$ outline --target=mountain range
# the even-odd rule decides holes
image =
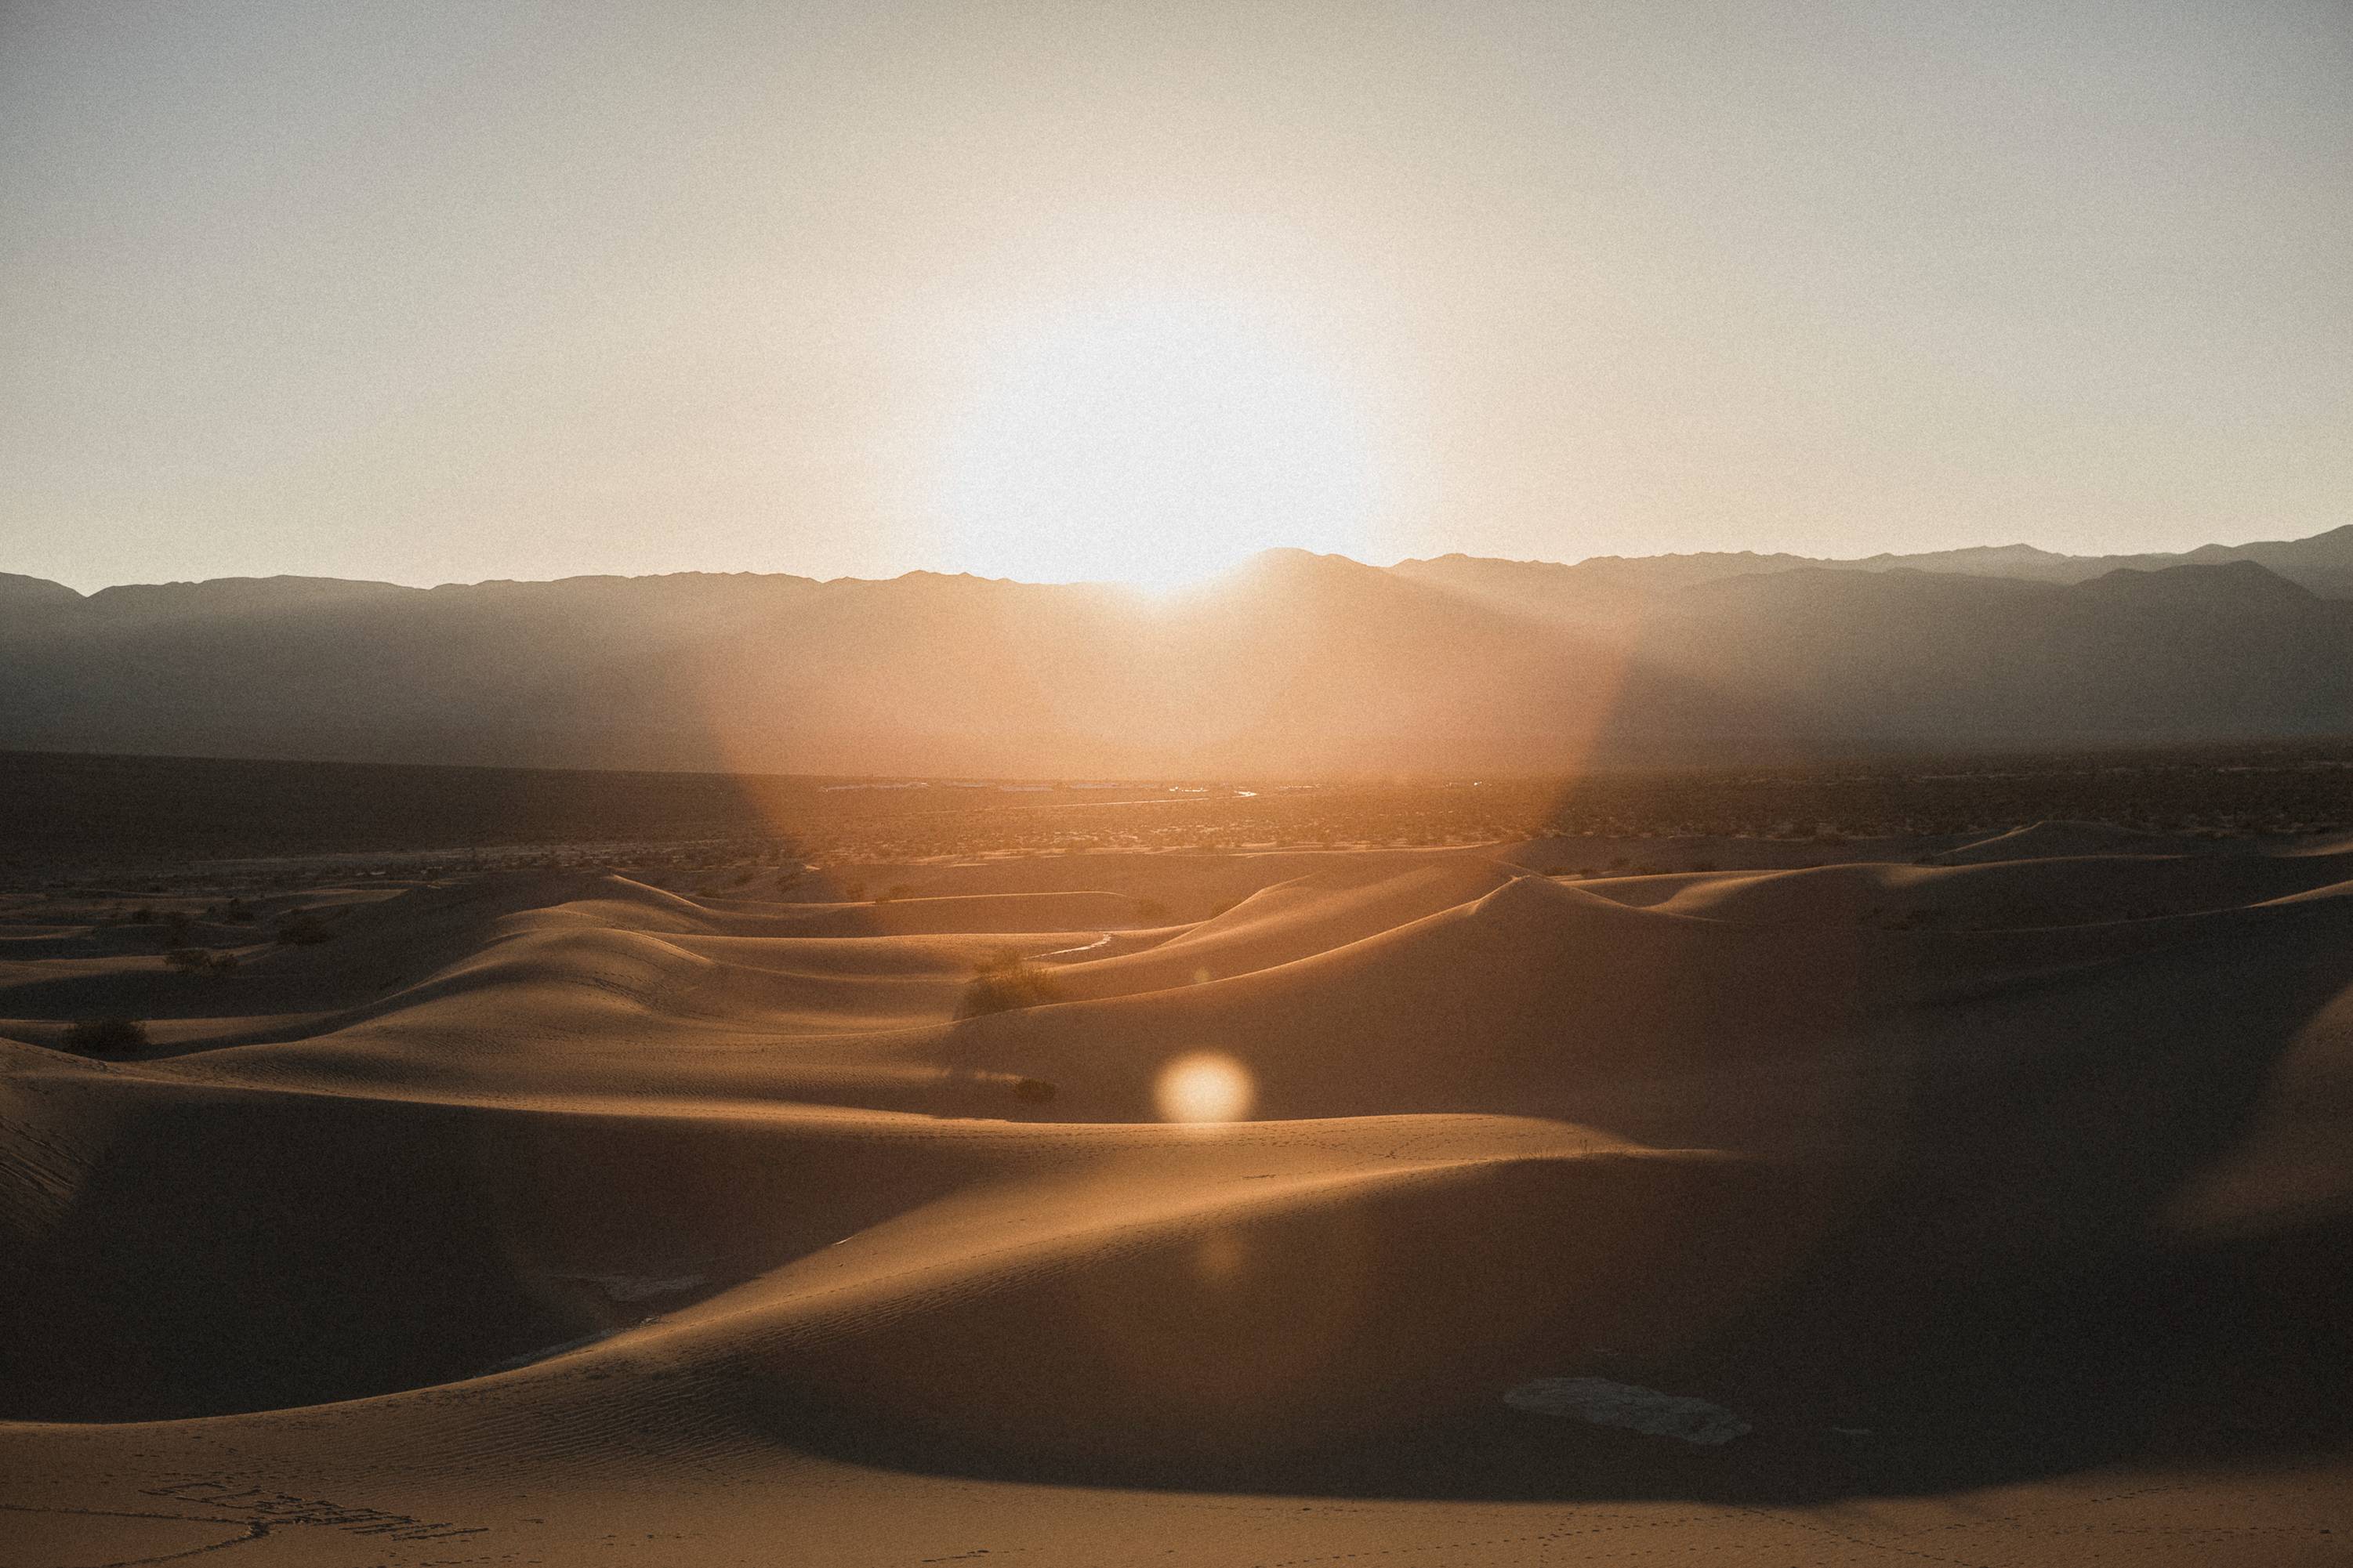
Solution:
[[[486,583],[434,588],[293,576],[114,587],[88,595],[37,578],[0,574],[0,748],[623,768],[1042,777],[1412,774],[1825,757],[1904,751],[2237,739],[2353,731],[2353,525],[2309,539],[2140,557],[2073,557],[2017,546],[1842,562],[1741,553],[1537,563],[1449,556],[1378,569],[1343,557],[1271,550],[1225,578],[1165,599],[1104,584],[1042,585],[920,572],[884,581],[745,574]]]

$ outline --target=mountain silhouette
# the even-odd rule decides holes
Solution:
[[[2235,739],[2353,731],[2353,601],[2328,595],[2340,565],[2353,574],[2353,528],[2314,539],[2110,564],[2008,549],[1832,564],[1757,555],[1605,558],[1570,566],[1450,557],[1386,569],[1298,551],[1268,551],[1220,580],[1165,599],[1104,584],[1042,585],[921,572],[881,582],[735,573],[414,587],[291,576],[117,587],[86,596],[36,578],[0,575],[0,746],[22,749],[624,768],[1045,776],[1427,773],[1840,755],[1902,748]]]

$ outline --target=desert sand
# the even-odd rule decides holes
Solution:
[[[868,871],[888,901],[686,895],[595,870],[515,871],[286,894],[221,924],[187,894],[190,941],[240,955],[234,973],[179,973],[90,900],[14,900],[0,950],[0,1564],[767,1564],[2164,1563],[2275,1565],[2353,1558],[2353,840],[2218,847],[2046,823],[1924,856],[1621,877],[1565,877],[1559,847],[971,858]],[[1704,1441],[1583,1419],[1532,1388],[1581,1378],[1724,1412]],[[961,1018],[978,968],[1024,960],[1042,1004]],[[111,1014],[147,1020],[150,1044],[110,1060],[66,1049],[69,1022]],[[268,922],[300,904],[332,939],[273,945]]]

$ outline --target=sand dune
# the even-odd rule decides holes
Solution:
[[[311,897],[330,940],[280,947],[228,924],[202,934],[244,957],[234,973],[174,973],[122,927],[35,911],[0,938],[0,1563],[929,1562],[1556,1562],[1641,1553],[1696,1562],[2339,1562],[2353,1536],[2343,1318],[2353,1293],[2353,844],[2274,855],[2040,824],[1936,858],[1567,881],[1531,872],[1542,850],[1076,856],[891,868],[887,902],[697,900],[609,874],[535,871]],[[1504,1401],[1532,1380],[1583,1378],[1708,1401],[1754,1430],[1705,1448]],[[1008,950],[1045,977],[1045,1005],[960,1018],[975,968]],[[109,1013],[146,1018],[152,1045],[111,1061],[66,1051],[68,1023]]]

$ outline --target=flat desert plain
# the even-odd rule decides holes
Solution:
[[[2194,843],[2049,824],[1928,853],[1857,842],[1850,862],[1577,877],[1546,842],[1419,849],[1086,854],[901,865],[868,873],[883,901],[749,887],[691,896],[588,868],[364,879],[227,904],[203,890],[12,896],[0,956],[0,1563],[29,1568],[141,1564],[2293,1564],[2353,1558],[2353,841]],[[181,943],[237,957],[235,969],[170,967],[142,927],[105,915],[144,899]],[[67,1042],[72,1022],[142,1019],[147,1041],[95,1056]],[[314,941],[269,939],[296,904]]]

